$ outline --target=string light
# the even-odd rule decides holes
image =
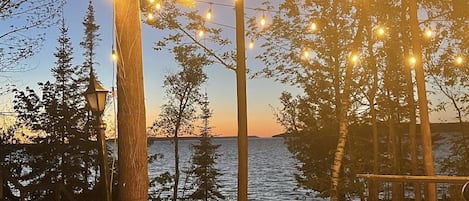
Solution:
[[[200,37],[203,37],[204,35],[205,34],[203,29],[201,29],[199,30],[197,35]]]
[[[253,49],[254,45],[254,41],[251,39],[248,45],[249,49]]]
[[[210,7],[207,13],[206,14],[206,18],[207,20],[211,20],[212,16],[212,3],[210,3]]]
[[[112,57],[113,61],[117,61],[118,58],[117,55],[116,51],[113,49],[112,52]]]
[[[155,1],[156,0],[149,0],[150,4],[153,4]]]
[[[385,32],[385,28],[383,27],[378,27],[376,31],[376,34],[380,37],[384,36],[386,31]]]
[[[263,13],[260,20],[260,24],[263,28],[266,24],[266,17],[264,13]]]
[[[155,6],[156,10],[160,10],[162,6],[161,7],[161,2],[157,2]]]
[[[310,28],[312,31],[316,31],[317,29],[317,24],[314,22],[312,22],[310,26]]]
[[[461,65],[464,61],[464,60],[462,56],[456,56],[455,59],[455,64],[457,65]]]
[[[310,56],[309,52],[306,48],[303,52],[303,57],[306,59],[308,59]]]
[[[151,21],[152,19],[153,21],[154,17],[152,13],[148,13],[147,15],[147,19]]]
[[[359,61],[359,57],[358,54],[356,54],[352,53],[350,57],[351,62],[355,64]]]
[[[412,65],[416,64],[417,60],[414,56],[411,56],[409,59],[410,64]]]
[[[207,13],[206,14],[206,19],[209,20],[211,19],[212,15],[212,9],[209,9]]]
[[[424,33],[425,37],[427,38],[431,38],[433,35],[433,31],[431,29],[427,29]]]

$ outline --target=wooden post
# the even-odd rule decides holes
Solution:
[[[117,63],[117,86],[118,108],[118,152],[119,164],[118,193],[120,201],[147,201],[148,187],[147,144],[144,93],[141,34],[140,1],[130,0],[120,0],[114,1],[115,9],[116,44],[118,60]]]
[[[247,119],[246,74],[245,51],[244,7],[244,0],[235,0],[236,26],[236,36],[237,58],[236,78],[237,82],[237,93],[238,115],[238,196],[238,201],[247,201],[248,195],[247,196],[248,186],[248,148],[247,125]]]
[[[97,122],[97,126],[98,138],[100,145],[99,155],[101,156],[101,162],[100,160],[101,165],[100,170],[102,186],[103,186],[103,192],[105,199],[105,201],[111,201],[112,199],[112,195],[110,191],[110,186],[109,167],[107,153],[107,146],[106,142],[105,135],[106,124],[102,122],[102,119],[101,114],[97,114],[96,117]]]
[[[421,44],[421,39],[422,35],[419,27],[418,20],[417,10],[418,10],[417,0],[409,0],[409,8],[410,26],[412,38],[411,42],[412,46],[413,56],[415,57],[416,61],[414,66],[415,70],[419,108],[421,128],[420,130],[421,132],[423,155],[425,175],[430,176],[435,175],[433,159],[431,134],[428,109],[428,102],[426,92],[426,86],[423,65],[422,53]],[[436,187],[434,183],[428,183],[427,185],[428,191],[426,195],[425,200],[430,201],[437,201]]]
[[[4,192],[3,194],[4,181],[3,172],[4,171],[0,170],[0,186],[1,184],[0,189],[0,199],[4,199]]]

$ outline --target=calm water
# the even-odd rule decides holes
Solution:
[[[287,149],[282,138],[251,138],[249,141],[249,177],[248,194],[249,200],[257,200],[261,201],[272,200],[293,200],[304,193],[292,190],[296,187],[296,182],[293,175],[296,171],[295,166],[296,161],[292,157],[291,153]],[[221,155],[217,161],[217,167],[223,175],[219,179],[219,183],[224,186],[221,190],[228,200],[236,200],[237,190],[237,144],[236,139],[215,139],[212,143],[221,145],[218,151]],[[149,154],[162,153],[164,158],[154,163],[149,165],[149,174],[151,178],[166,171],[173,173],[174,165],[174,148],[170,141],[155,141],[148,149]],[[187,169],[192,151],[189,145],[198,143],[198,140],[180,140],[180,159],[182,170]],[[180,178],[180,185],[184,183],[185,176],[183,173]]]

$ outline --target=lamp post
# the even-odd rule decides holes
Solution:
[[[96,128],[98,134],[98,138],[100,146],[99,154],[101,158],[101,168],[100,168],[103,186],[103,189],[105,193],[105,201],[111,201],[111,197],[109,189],[110,185],[109,184],[109,175],[108,177],[109,172],[107,156],[107,147],[105,141],[105,134],[106,124],[102,122],[102,118],[101,117],[104,111],[106,102],[106,96],[108,92],[103,87],[96,79],[93,72],[92,67],[90,70],[90,82],[87,90],[85,94],[86,99],[92,111],[93,115],[95,115],[97,123]]]

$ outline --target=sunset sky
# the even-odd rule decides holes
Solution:
[[[165,102],[162,86],[164,76],[179,69],[172,55],[165,52],[153,50],[154,43],[162,38],[163,34],[159,31],[142,24],[142,33],[146,110],[147,117],[146,122],[148,126],[156,119],[161,105]],[[208,82],[201,88],[207,92],[214,113],[211,123],[215,135],[233,136],[237,135],[236,81],[234,71],[229,70],[217,64],[208,67],[206,71],[209,78]],[[248,135],[267,137],[284,132],[283,128],[276,123],[272,108],[281,107],[278,98],[282,91],[286,90],[295,93],[299,92],[296,88],[280,84],[268,79],[260,78],[248,81],[247,97],[248,101]],[[96,60],[100,63],[95,67],[100,80],[107,89],[111,89],[115,80],[113,75],[114,67],[111,59],[112,35],[112,0],[94,0],[96,23],[101,26],[99,33],[102,40],[97,50]],[[48,29],[45,44],[37,55],[23,62],[34,69],[26,72],[10,74],[14,81],[20,89],[30,86],[37,87],[36,83],[52,79],[50,69],[54,66],[55,58],[53,54],[57,45],[57,40],[59,33],[59,25]],[[69,28],[69,32],[74,50],[74,65],[82,64],[82,50],[79,44],[83,37],[84,28],[82,22],[87,10],[88,0],[73,0],[68,2],[64,10],[66,23]],[[229,27],[235,26],[235,16],[233,7],[212,5],[214,22],[225,25],[229,28],[224,28],[224,35],[231,38],[234,44],[235,29]],[[247,67],[253,71],[261,69],[262,63],[254,59],[257,49],[247,51]],[[431,115],[431,122],[442,121],[454,121],[454,113],[443,114]],[[198,9],[202,15],[209,9],[209,2],[199,1],[194,9]],[[245,6],[249,8],[260,6],[258,1],[246,1]],[[250,9],[246,9],[246,16],[258,16],[262,14]],[[233,5],[233,0],[221,0],[216,2],[224,4]],[[108,110],[108,117],[112,114],[112,110]]]
[[[164,77],[168,72],[174,72],[179,69],[172,55],[165,52],[153,50],[154,43],[162,38],[162,33],[142,23],[142,35],[146,109],[148,126],[157,118],[160,106],[165,102],[162,86]],[[214,112],[211,123],[215,135],[237,136],[236,78],[235,72],[215,63],[214,65],[208,67],[206,71],[209,77],[208,81],[202,88],[208,95]],[[283,132],[282,127],[276,123],[272,109],[279,106],[278,98],[282,90],[296,90],[292,87],[279,84],[267,79],[248,80],[247,86],[248,108],[248,135],[267,137]],[[109,91],[113,85],[113,66],[111,58],[112,36],[112,0],[93,0],[95,12],[96,23],[101,26],[99,31],[101,40],[97,49],[96,59],[99,63],[95,68],[99,79]],[[36,83],[48,80],[52,80],[50,68],[54,66],[55,58],[53,54],[58,43],[59,25],[48,28],[45,44],[37,55],[23,62],[34,69],[27,72],[11,74],[19,88],[23,89],[27,86],[37,87]],[[74,50],[74,64],[79,65],[82,61],[82,50],[79,44],[83,37],[84,28],[82,22],[87,10],[88,0],[74,0],[68,2],[64,9],[65,17]],[[235,26],[235,15],[232,7],[212,5],[214,22],[230,26]],[[247,50],[247,67],[253,70],[261,69],[261,63],[253,59],[256,53]],[[200,10],[201,14],[207,11],[210,4],[199,2],[194,9]],[[235,29],[226,28],[224,34],[234,40]],[[255,11],[246,10],[246,16],[259,15]],[[233,5],[232,0],[224,0],[219,2]],[[108,110],[107,118],[112,114],[112,110]],[[248,1],[246,7],[259,5],[251,5]]]

